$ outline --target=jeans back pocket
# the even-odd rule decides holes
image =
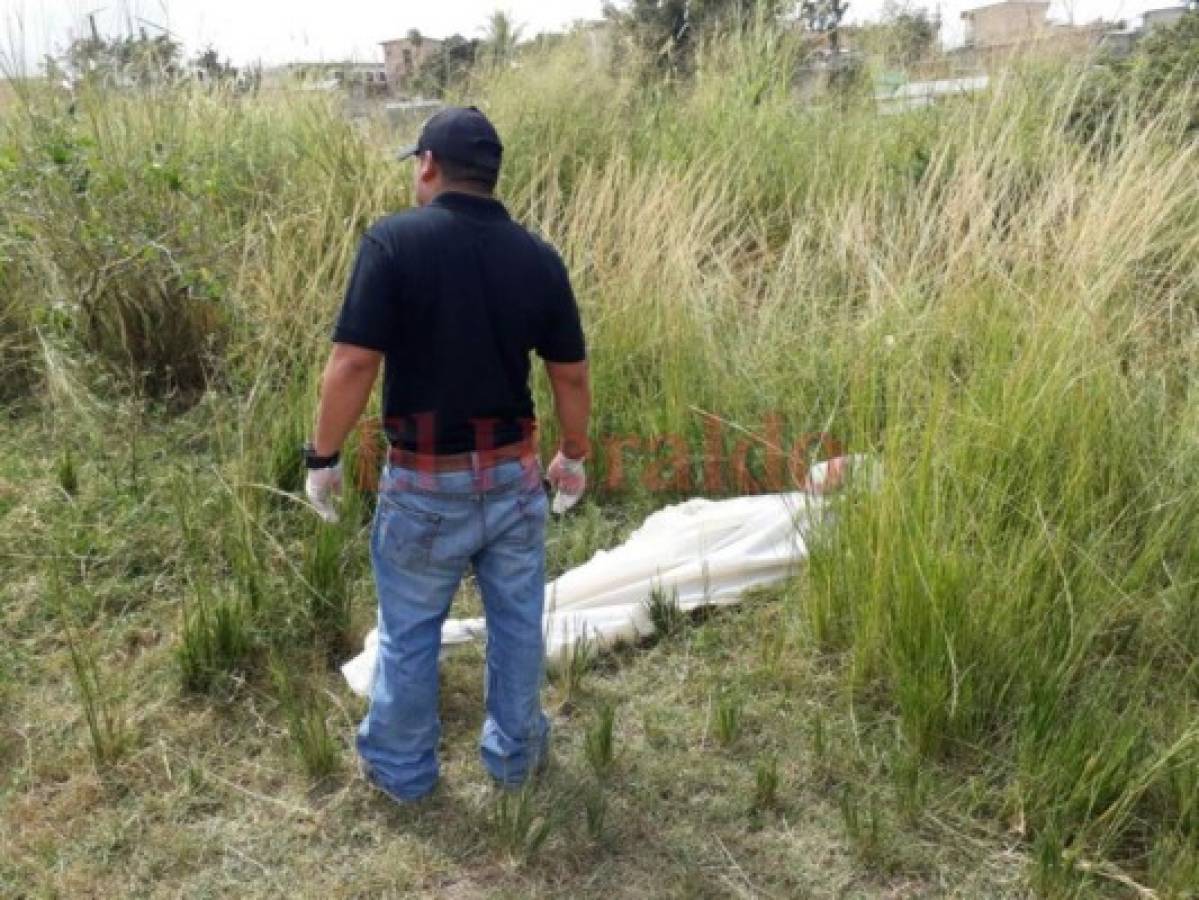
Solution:
[[[443,515],[432,511],[420,509],[417,505],[402,502],[394,496],[385,495],[380,497],[376,513],[377,519],[374,531],[374,552],[377,558],[405,568],[428,568],[434,557],[434,550],[442,527]]]

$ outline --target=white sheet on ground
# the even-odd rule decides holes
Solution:
[[[544,625],[547,657],[555,658],[567,652],[583,637],[601,645],[648,634],[653,631],[646,600],[658,589],[688,611],[704,605],[723,605],[736,602],[746,590],[780,581],[791,575],[806,556],[809,533],[823,518],[829,502],[822,492],[830,479],[829,463],[815,465],[808,478],[812,490],[719,500],[693,499],[654,512],[619,548],[598,551],[588,562],[568,571],[547,585]],[[377,634],[373,629],[366,639],[363,652],[341,668],[352,691],[367,697],[374,676]],[[483,618],[447,620],[442,631],[443,648],[485,638],[486,630]],[[845,459],[857,470],[861,457]]]

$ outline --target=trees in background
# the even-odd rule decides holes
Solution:
[[[1155,30],[1140,43],[1131,61],[1131,77],[1149,110],[1155,110],[1179,98],[1188,105],[1185,111],[1187,131],[1192,135],[1199,134],[1199,3],[1192,2],[1187,13],[1177,22],[1168,27]]]
[[[813,33],[827,35],[830,49],[835,53],[839,50],[840,38],[840,25],[849,7],[849,3],[842,0],[802,0],[799,6],[799,14],[807,29]]]
[[[636,45],[664,68],[675,69],[686,68],[690,61],[691,51],[704,32],[719,26],[760,17],[775,18],[795,6],[794,0],[632,0],[626,6],[619,6],[611,1],[604,4],[604,17],[628,33]]]
[[[144,27],[134,34],[109,38],[101,35],[92,20],[90,33],[71,42],[60,61],[62,69],[72,82],[95,81],[117,85],[147,85],[174,80],[182,74],[182,45],[166,31],[150,36]]]
[[[456,84],[467,78],[476,64],[507,65],[515,58],[523,30],[506,11],[496,10],[488,18],[484,26],[482,39],[469,39],[457,34],[443,40],[435,52],[423,61],[413,81],[415,91],[425,97],[441,97]],[[406,36],[414,46],[420,46],[424,39],[418,30],[412,28]]]
[[[682,55],[690,42],[690,23],[687,0],[634,0],[627,9],[618,8],[614,3],[606,3],[603,9],[604,17],[627,32],[636,44],[658,61],[668,66]]]
[[[1070,122],[1075,133],[1089,140],[1101,143],[1112,139],[1133,120],[1148,120],[1172,111],[1183,118],[1182,127],[1191,135],[1199,135],[1199,10],[1193,2],[1188,12],[1176,23],[1155,30],[1141,40],[1127,58],[1110,56],[1091,68],[1073,107]]]
[[[937,46],[941,23],[938,15],[930,13],[927,8],[902,5],[889,1],[884,5],[880,22],[863,25],[855,29],[855,48],[879,56],[888,65],[907,67],[929,58]]]
[[[211,83],[229,82],[236,81],[240,71],[231,64],[228,59],[222,60],[218,52],[211,44],[206,49],[196,55],[191,61],[191,68],[198,73],[203,73],[204,80]]]
[[[1199,91],[1199,2],[1192,2],[1187,13],[1173,25],[1155,30],[1141,41],[1131,61],[1132,74],[1149,94],[1164,92],[1180,93],[1185,90]],[[1191,99],[1196,105],[1194,121],[1199,128],[1199,98],[1192,93]]]
[[[92,83],[113,87],[141,87],[173,83],[190,76],[211,84],[235,84],[240,88],[253,88],[261,78],[260,68],[251,67],[244,74],[210,44],[185,63],[182,44],[165,30],[151,36],[143,26],[135,33],[112,37],[101,35],[92,18],[87,36],[74,39],[60,56],[46,56],[43,63],[46,76],[52,83],[73,85]]]
[[[939,16],[931,15],[926,8],[905,8],[889,3],[884,8],[883,25],[887,32],[888,41],[884,51],[887,58],[903,65],[910,65],[928,57],[936,46],[941,25]]]
[[[483,46],[485,50],[484,56],[492,65],[501,66],[510,63],[514,57],[523,32],[523,27],[515,24],[512,19],[511,15],[501,10],[497,10],[490,15],[484,28]]]
[[[432,97],[444,96],[448,88],[467,77],[480,55],[481,42],[476,39],[468,39],[456,34],[442,41],[436,52],[427,58],[421,66],[413,82],[416,92],[423,96]]]

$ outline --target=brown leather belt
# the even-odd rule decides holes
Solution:
[[[530,441],[523,440],[492,449],[451,454],[430,454],[416,453],[397,446],[392,446],[388,455],[389,465],[425,472],[446,472],[482,470],[508,460],[518,459],[531,461],[536,458],[536,449]]]

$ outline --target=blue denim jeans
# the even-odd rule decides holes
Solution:
[[[542,623],[545,581],[544,545],[547,504],[536,459],[505,461],[486,469],[436,473],[386,466],[381,477],[371,542],[371,556],[378,597],[378,666],[367,715],[359,727],[357,745],[370,779],[398,800],[416,800],[432,791],[439,776],[439,658],[442,625],[468,565],[474,569],[482,595],[487,625],[485,684],[486,716],[479,745],[483,764],[493,777],[505,785],[519,785],[538,765],[547,753],[549,725],[539,703],[544,667]]]

